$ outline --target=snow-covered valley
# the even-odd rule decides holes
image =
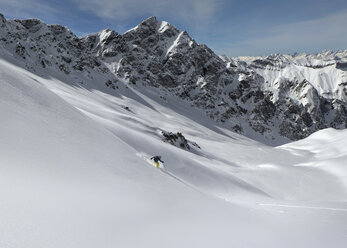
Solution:
[[[282,247],[287,248],[327,247],[342,248],[347,246],[347,130],[323,129],[302,140],[275,147],[268,146],[231,131],[222,123],[218,123],[207,117],[205,111],[158,87],[151,87],[145,84],[133,84],[119,77],[116,84],[105,84],[111,75],[95,70],[72,70],[67,73],[53,66],[38,66],[33,62],[36,58],[33,51],[26,60],[18,58],[5,46],[0,49],[0,193],[0,247],[10,248],[113,247]],[[190,148],[186,149],[172,145],[163,134],[181,132]],[[150,158],[155,155],[162,155],[165,170],[155,168]]]

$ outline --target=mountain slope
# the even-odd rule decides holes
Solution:
[[[268,111],[265,122],[275,122],[274,128],[278,127],[280,135],[287,137],[293,140],[301,139],[318,130],[329,127],[332,127],[341,129],[346,128],[346,113],[347,87],[346,89],[347,76],[346,71],[347,51],[342,51],[334,53],[330,52],[314,55],[305,55],[305,54],[293,56],[276,54],[265,57],[242,57],[233,59],[223,58],[232,66],[238,65],[244,71],[261,75],[261,87],[265,97],[269,99],[270,103],[268,107],[263,109]]]
[[[338,137],[340,160],[335,160],[335,142],[326,148],[327,153],[322,157],[314,157],[311,151],[302,150],[301,144],[275,148],[265,146],[220,127],[190,106],[175,97],[168,97],[165,101],[152,90],[119,84],[119,95],[113,95],[100,91],[92,90],[63,81],[64,77],[39,76],[1,59],[0,113],[3,118],[0,128],[1,164],[1,222],[0,227],[2,247],[112,247],[116,246],[129,247],[171,247],[212,246],[225,247],[246,245],[252,247],[324,247],[328,244],[343,248],[346,242],[345,233],[347,186],[344,182],[344,174],[339,174],[314,165],[320,162],[333,165],[333,171],[340,170],[345,171],[344,164],[347,152],[344,147],[346,132],[325,131],[331,138]],[[195,141],[200,147],[188,151],[164,142],[161,131],[181,131],[191,144]],[[161,172],[147,162],[152,154],[162,154],[169,175]],[[319,147],[314,137],[306,140],[305,147]]]
[[[1,52],[21,61],[26,68],[34,72],[41,68],[45,69],[45,74],[58,73],[66,76],[71,83],[92,87],[105,91],[106,87],[117,92],[119,82],[125,81],[131,84],[143,85],[152,90],[158,88],[162,97],[173,95],[201,110],[207,116],[226,128],[267,144],[276,145],[303,138],[318,130],[329,127],[346,128],[346,94],[345,57],[343,52],[334,55],[329,53],[305,57],[301,55],[294,58],[289,56],[271,56],[267,58],[237,59],[220,58],[205,45],[198,44],[185,32],[180,31],[168,23],[152,17],[144,21],[136,27],[121,35],[111,30],[106,30],[79,39],[70,30],[59,25],[47,25],[38,20],[5,20],[2,16],[0,31],[2,38],[0,42]],[[86,85],[94,78],[99,84]],[[85,77],[89,80],[80,80]]]

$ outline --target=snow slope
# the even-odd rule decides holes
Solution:
[[[269,147],[229,131],[205,117],[204,113],[175,97],[154,89],[121,83],[116,91],[98,86],[96,75],[85,76],[78,74],[67,76],[59,71],[38,69],[35,74],[26,70],[24,65],[3,53],[0,60],[0,199],[0,246],[5,248],[36,247],[249,247],[345,247],[347,243],[347,187],[346,183],[347,131],[323,130],[304,140],[275,148]],[[181,132],[191,144],[195,141],[201,148],[194,147],[189,151],[181,149],[163,141],[162,131]],[[160,153],[165,163],[166,173],[151,166],[149,157]],[[74,76],[79,77],[85,84],[75,83]]]

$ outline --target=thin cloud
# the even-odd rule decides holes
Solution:
[[[327,49],[337,50],[346,48],[347,40],[347,33],[346,29],[347,17],[347,9],[346,9],[323,18],[293,23],[284,25],[276,26],[264,31],[261,37],[253,37],[235,44],[229,44],[227,48],[227,53],[235,56],[244,55],[263,55],[276,52],[281,53],[308,52],[315,52]]]
[[[131,0],[133,1],[125,0],[74,0],[80,9],[86,11],[90,11],[95,15],[105,19],[117,21],[126,21],[135,17],[139,17],[153,15],[163,18],[168,18],[176,20],[180,20],[186,23],[194,22],[196,24],[200,22],[208,22],[216,13],[217,6],[220,1],[208,0],[178,0],[174,1],[170,0],[163,0],[159,1],[155,0]]]
[[[54,16],[58,16],[62,12],[52,5],[48,4],[46,1],[38,0],[28,0],[24,1],[20,0],[10,0],[12,1],[4,0],[0,0],[1,11],[7,16],[11,18],[18,18],[22,19],[29,18],[37,18],[40,16],[46,17],[48,19]]]

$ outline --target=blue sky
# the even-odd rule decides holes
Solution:
[[[271,53],[289,53],[300,52],[313,53],[328,49],[334,50],[347,49],[347,0],[289,0],[285,1],[265,0],[173,0],[52,0],[0,0],[0,12],[4,14],[6,18],[38,18],[49,24],[57,23],[69,27],[76,35],[80,36],[109,28],[121,33],[135,26],[148,17],[155,15],[160,20],[165,20],[182,30],[186,30],[198,43],[205,43],[218,54],[225,54],[229,56],[248,56],[267,55]]]

